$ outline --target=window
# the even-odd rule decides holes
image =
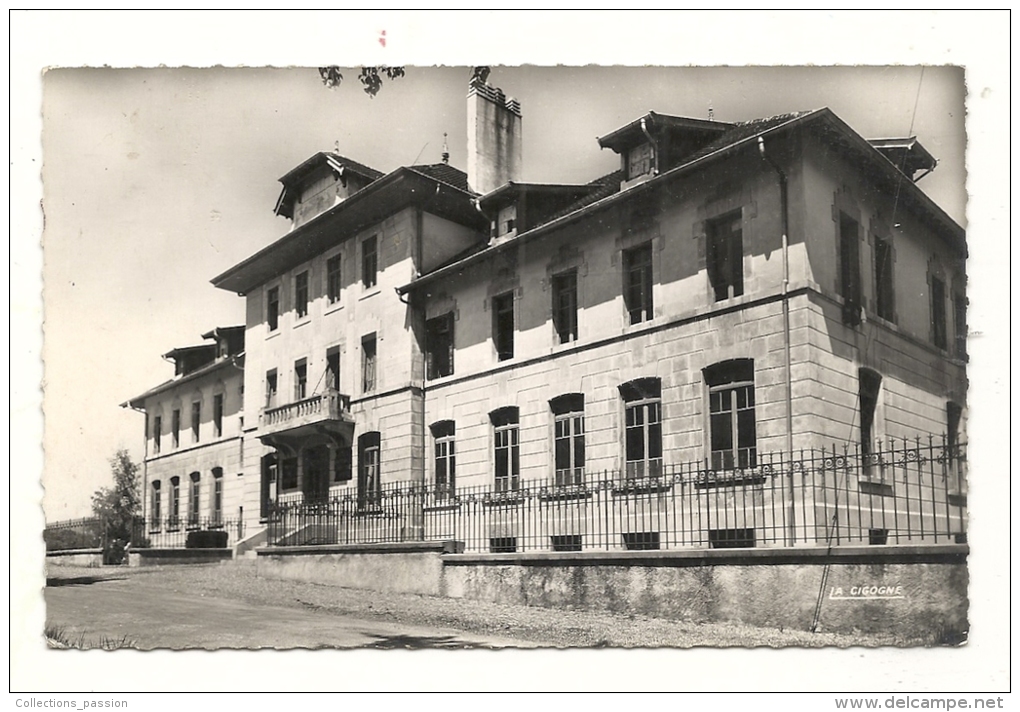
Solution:
[[[298,318],[302,318],[308,315],[309,287],[309,275],[307,271],[303,271],[295,276],[295,310]]]
[[[863,471],[867,474],[870,468],[869,456],[875,451],[876,436],[875,431],[875,421],[882,380],[881,375],[871,369],[861,368],[859,372],[859,395],[860,427],[860,450],[862,457]]]
[[[276,498],[277,470],[277,457],[274,453],[261,457],[260,503],[260,518],[265,519],[269,516],[270,502]]]
[[[340,301],[341,289],[341,257],[339,254],[327,259],[326,267],[327,277],[327,298],[329,304],[334,304]]]
[[[197,444],[200,440],[200,429],[201,407],[201,401],[193,401],[191,409],[191,422],[192,442]]]
[[[377,282],[378,261],[377,250],[377,236],[372,236],[362,241],[362,280],[364,288],[368,289],[375,286]]]
[[[499,361],[511,359],[514,355],[514,340],[515,332],[514,313],[514,297],[512,291],[508,293],[494,297],[492,301],[493,313],[493,340]]]
[[[296,361],[294,365],[294,400],[299,401],[307,398],[307,360],[303,358]]]
[[[967,356],[967,325],[966,321],[967,301],[965,296],[961,294],[954,294],[953,300],[955,351],[958,358],[965,359]]]
[[[704,375],[708,386],[709,408],[709,437],[711,466],[713,470],[728,470],[736,468],[750,468],[756,466],[756,428],[753,359],[738,359],[720,363],[705,369]]]
[[[435,442],[435,477],[436,499],[444,499],[453,495],[455,488],[456,466],[455,437],[455,422],[447,420],[439,422],[433,425],[431,429]]]
[[[158,529],[161,516],[161,482],[157,480],[151,483],[150,506],[150,518],[152,521],[150,525],[151,529]]]
[[[584,406],[584,394],[567,394],[553,399],[550,404],[554,417],[554,484],[558,486],[579,485],[583,483],[585,462]]]
[[[153,451],[156,455],[160,454],[161,448],[162,416],[155,416],[153,426]]]
[[[381,501],[380,462],[380,432],[368,432],[359,437],[358,497],[358,508],[364,508],[378,505]]]
[[[620,389],[625,405],[625,462],[627,479],[636,479],[661,476],[662,463],[661,392],[661,381],[657,378],[643,378],[623,384]]]
[[[268,327],[270,331],[274,331],[278,328],[279,322],[280,305],[279,300],[279,287],[273,287],[268,289],[267,294],[267,317]]]
[[[175,529],[179,526],[180,508],[180,478],[175,476],[170,479],[169,515],[168,522],[168,529]]]
[[[943,280],[933,276],[931,280],[931,303],[932,337],[934,345],[940,349],[947,349],[947,334],[945,296],[945,286]]]
[[[861,283],[859,253],[859,227],[857,221],[840,212],[839,254],[840,262],[840,295],[843,299],[843,323],[852,326],[860,323],[861,296]]]
[[[578,552],[583,550],[583,537],[579,534],[571,535],[552,535],[550,538],[553,551],[560,552]]]
[[[630,550],[660,550],[660,532],[648,532],[629,532],[622,535],[624,542],[625,549]]]
[[[949,401],[946,408],[947,430],[945,439],[946,453],[946,472],[948,476],[947,489],[948,494],[956,494],[961,492],[963,488],[962,475],[962,453],[960,448],[961,442],[962,408],[959,404]]]
[[[181,414],[179,409],[174,409],[172,413],[172,443],[174,448],[179,447],[180,441]]]
[[[224,396],[222,393],[213,395],[213,414],[214,436],[218,438],[222,436],[223,428],[223,418]]]
[[[515,553],[517,550],[517,537],[490,537],[490,553]]]
[[[346,482],[352,480],[352,448],[349,446],[341,446],[335,450],[334,457],[334,465],[333,478],[334,482]]]
[[[367,393],[373,391],[376,387],[376,364],[377,358],[376,337],[374,333],[363,338],[362,343],[362,391]]]
[[[560,344],[568,343],[577,340],[578,336],[577,311],[577,271],[572,271],[553,276],[552,281],[552,312],[554,325]]]
[[[283,491],[291,491],[297,489],[298,485],[298,459],[294,457],[283,458],[280,464],[280,484]]]
[[[198,526],[200,513],[200,473],[194,471],[190,476],[189,502],[188,517],[188,524],[192,527]]]
[[[651,320],[653,315],[652,288],[652,246],[650,242],[649,244],[623,251],[624,285],[624,298],[631,325]]]
[[[223,504],[223,473],[222,468],[216,467],[212,469],[213,485],[213,494],[211,506],[211,513],[214,524],[222,524]]]
[[[327,348],[326,358],[327,366],[326,381],[329,388],[335,391],[339,391],[340,385],[340,350],[338,346]]]
[[[710,548],[751,548],[755,547],[755,530],[752,528],[743,528],[739,529],[713,529],[708,531]]]
[[[278,378],[276,369],[272,369],[266,373],[266,408],[272,408],[276,406]]]
[[[876,312],[879,317],[888,321],[895,321],[894,303],[893,254],[891,245],[889,241],[881,238],[876,238],[874,254],[875,262],[876,298]]]
[[[432,379],[452,375],[454,371],[454,349],[453,328],[454,316],[452,312],[442,316],[431,319],[426,322],[426,354],[428,378]]]
[[[736,211],[719,218],[709,221],[706,226],[707,252],[707,269],[715,300],[721,301],[744,294],[743,273],[742,217],[741,211]]]
[[[520,462],[519,455],[518,409],[514,407],[505,407],[491,413],[490,417],[494,430],[494,454],[495,488],[497,492],[515,491],[519,489]]]
[[[652,169],[653,154],[651,144],[646,142],[639,145],[631,149],[627,153],[627,179],[629,180],[650,173]]]

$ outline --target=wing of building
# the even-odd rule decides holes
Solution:
[[[598,139],[599,147],[620,154],[620,169],[584,184],[521,183],[521,105],[476,79],[468,92],[468,171],[443,163],[402,167],[385,175],[336,152],[317,153],[285,176],[276,211],[293,223],[288,234],[212,280],[246,299],[243,426],[237,424],[243,460],[221,464],[244,485],[233,502],[256,532],[276,507],[342,501],[363,515],[386,514],[385,492],[423,485],[433,507],[456,506],[460,492],[503,497],[532,487],[585,489],[591,482],[618,482],[621,494],[679,488],[688,474],[718,498],[763,487],[769,472],[824,450],[854,458],[853,497],[896,515],[907,492],[894,480],[893,453],[938,436],[946,453],[960,446],[966,411],[965,232],[915,184],[936,162],[914,137],[865,140],[826,108],[732,123],[648,113]],[[133,400],[149,413],[149,492],[166,512],[166,479],[187,481],[189,464],[174,475],[163,451],[170,415],[193,407],[186,375]],[[689,521],[684,531],[700,543],[777,544],[792,521],[754,517],[730,502],[736,518],[724,525]],[[956,465],[944,466],[928,487],[934,507],[961,506],[966,486]],[[805,491],[781,500],[781,511],[800,496],[799,537],[825,530],[827,510]],[[510,515],[479,524],[492,551],[521,544]],[[537,548],[576,544],[591,533],[580,520],[528,541]],[[634,520],[607,547],[651,544],[654,524]],[[857,537],[880,539],[897,527],[873,521],[856,523]],[[427,516],[401,522],[401,537],[429,536]],[[945,522],[943,535],[962,532],[962,508]],[[273,538],[276,544],[299,543],[293,528]],[[338,540],[317,530],[300,541]]]

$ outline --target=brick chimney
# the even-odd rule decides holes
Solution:
[[[485,194],[511,181],[520,180],[522,160],[522,124],[520,104],[514,99],[506,97],[501,90],[476,77],[470,83],[467,98],[467,118],[468,144],[467,171],[469,188],[481,194]]]

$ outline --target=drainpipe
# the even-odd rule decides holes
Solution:
[[[657,142],[648,131],[645,118],[641,118],[640,123],[640,128],[652,146],[653,154],[653,164],[652,175],[659,175],[659,152]]]
[[[782,306],[784,341],[786,395],[786,447],[790,460],[789,482],[791,495],[789,513],[791,544],[796,544],[794,493],[795,479],[792,465],[793,455],[792,398],[792,369],[789,294],[789,222],[788,207],[788,186],[786,174],[772,158],[766,154],[764,138],[758,137],[758,146],[761,157],[771,166],[778,176],[780,191],[781,214],[783,278],[782,283]]]

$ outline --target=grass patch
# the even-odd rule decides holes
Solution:
[[[57,649],[73,649],[82,650],[99,649],[104,650],[133,649],[137,647],[134,641],[125,636],[118,639],[105,636],[100,636],[98,640],[88,638],[86,632],[82,631],[76,635],[70,633],[62,626],[47,625],[44,630],[44,636],[49,647]]]

